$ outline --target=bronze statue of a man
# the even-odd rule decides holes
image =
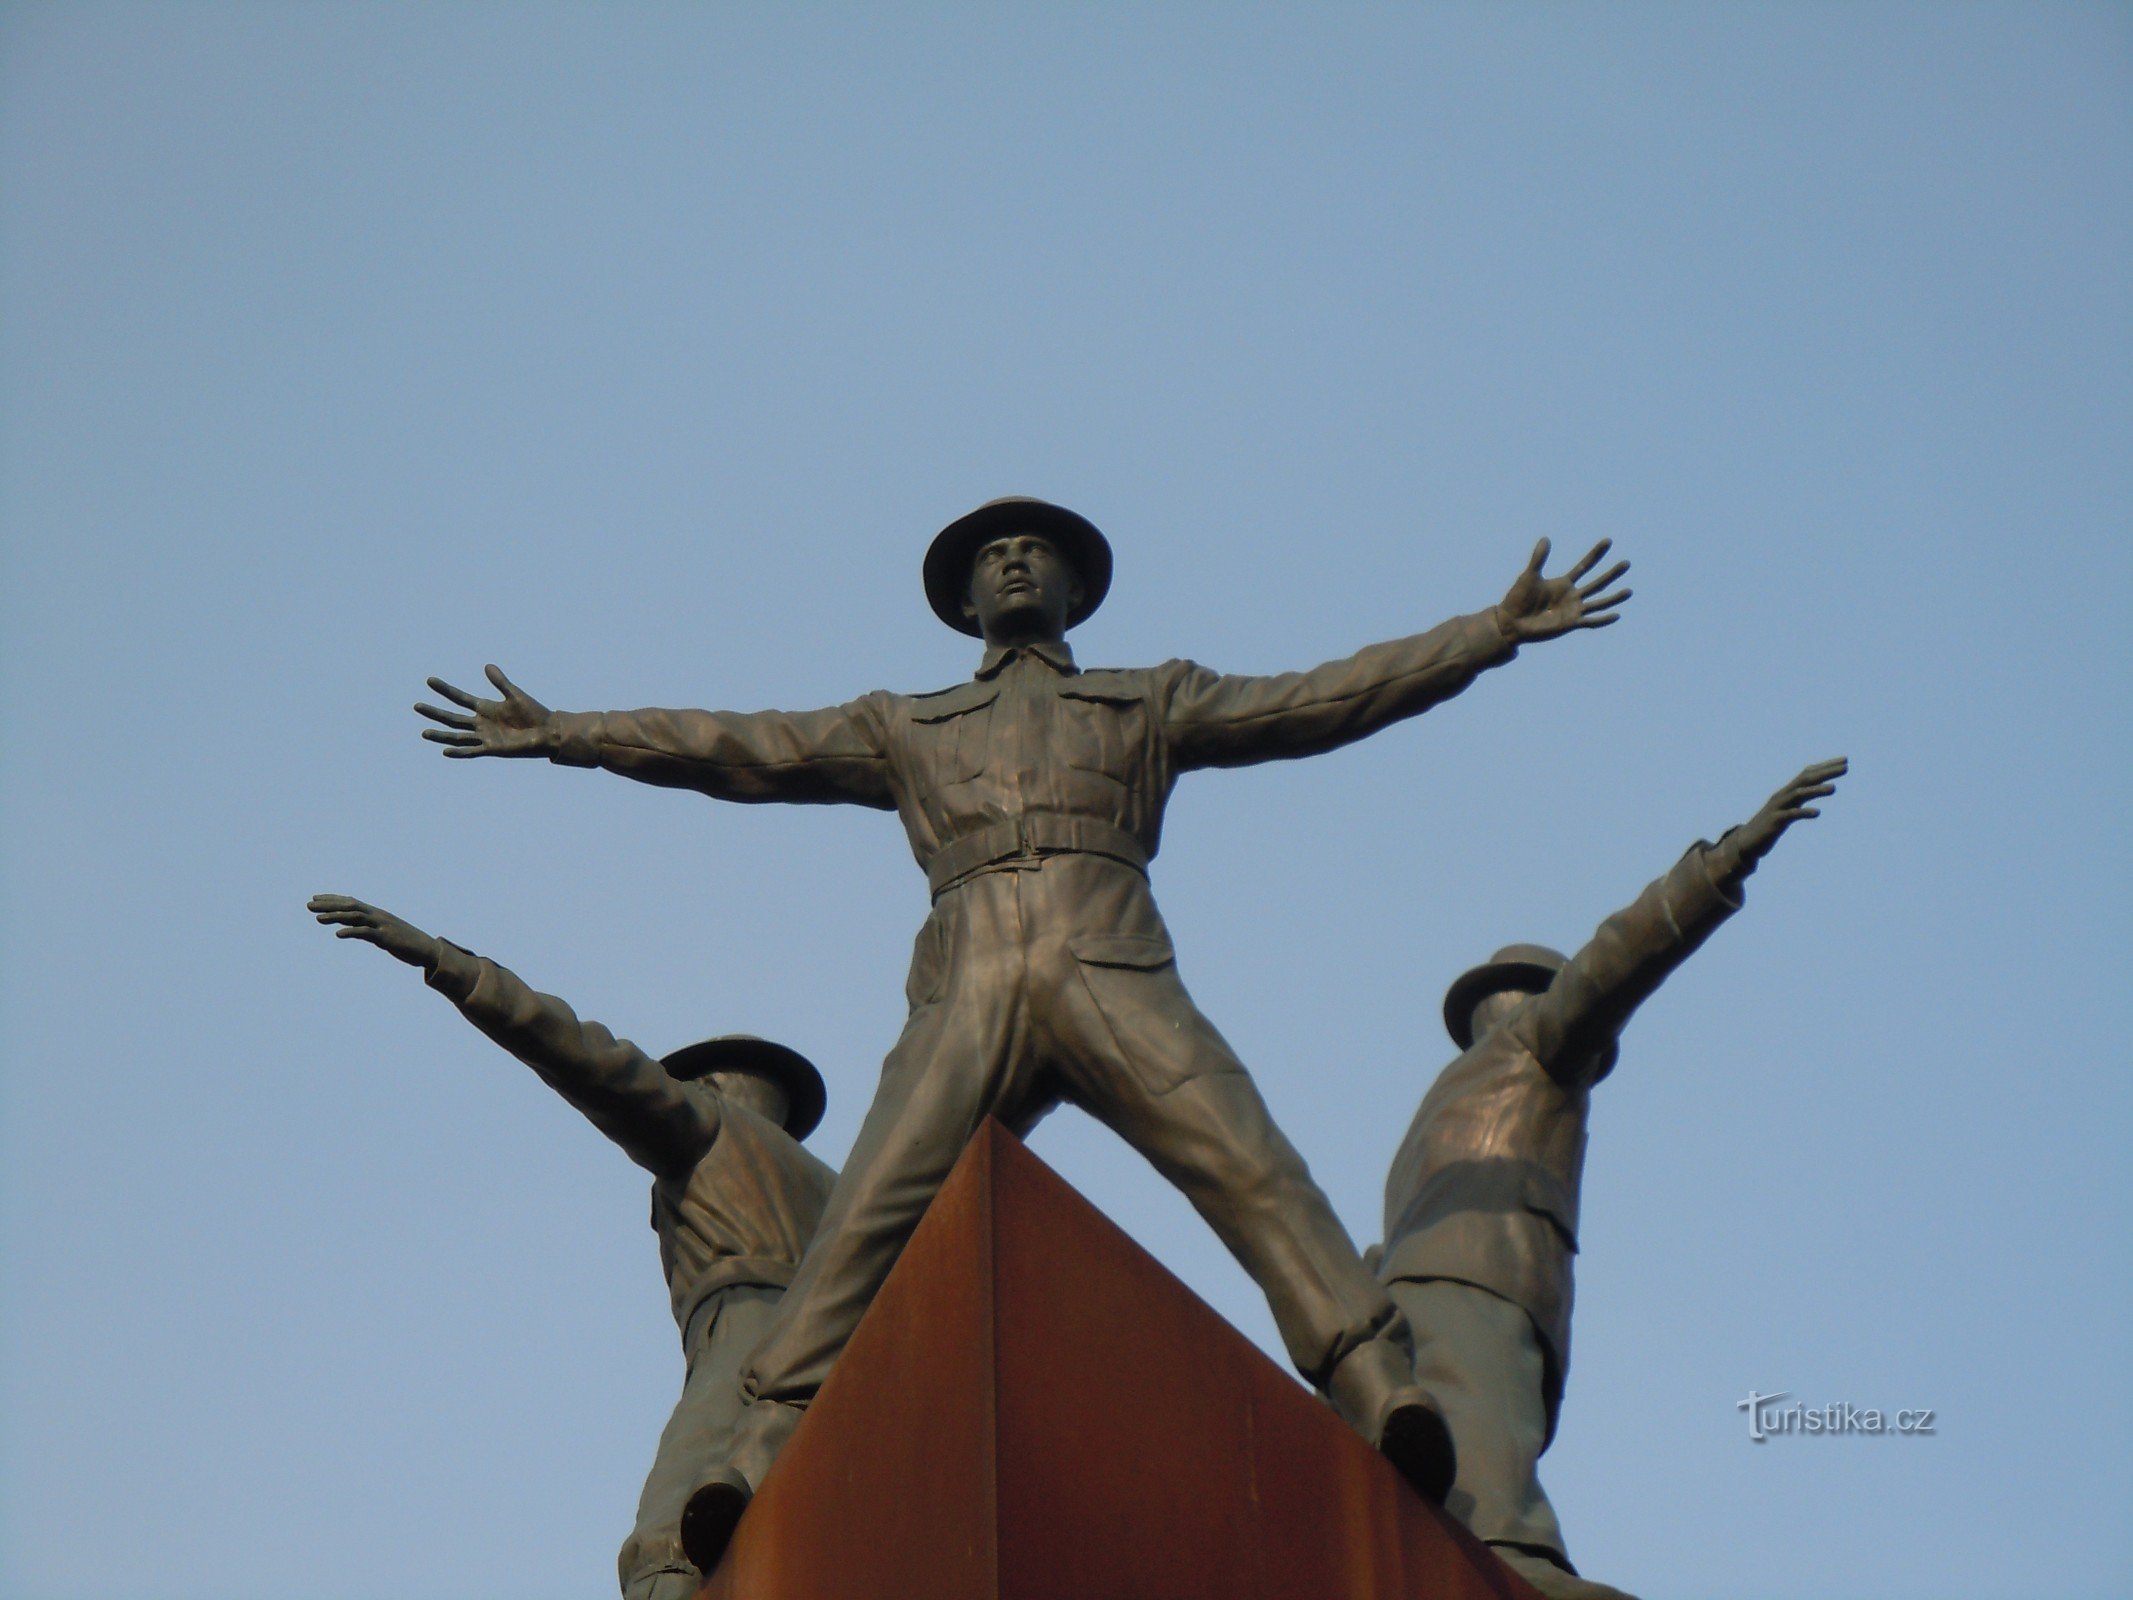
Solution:
[[[692,1553],[713,1560],[770,1460],[827,1373],[958,1154],[988,1114],[1021,1133],[1064,1098],[1106,1122],[1178,1186],[1264,1290],[1292,1361],[1425,1493],[1441,1499],[1452,1478],[1450,1439],[1430,1397],[1415,1385],[1408,1330],[1228,1045],[1188,998],[1147,879],[1170,789],[1183,772],[1313,754],[1353,741],[1441,702],[1528,643],[1610,623],[1628,591],[1602,594],[1627,564],[1589,578],[1605,543],[1561,577],[1544,577],[1545,540],[1500,604],[1301,674],[1228,677],[1183,660],[1144,670],[1079,670],[1064,636],[1102,602],[1112,572],[1109,544],[1084,517],[1038,500],[996,500],[943,529],[924,560],[925,592],[942,621],[986,644],[974,679],[933,694],[874,693],[816,712],[551,712],[490,667],[496,701],[429,680],[458,710],[419,705],[448,757],[537,756],[730,800],[857,804],[898,811],[935,902],[917,940],[907,986],[910,1012],[813,1244],[746,1376],[748,1447],[691,1510]]]
[[[684,1550],[680,1527],[689,1496],[726,1461],[742,1406],[737,1379],[745,1358],[766,1331],[822,1214],[836,1174],[801,1145],[826,1107],[823,1080],[810,1062],[788,1047],[747,1035],[725,1035],[654,1059],[596,1023],[582,1022],[562,1000],[533,990],[508,970],[349,896],[319,895],[307,905],[320,922],[425,969],[429,984],[454,1001],[471,1022],[537,1073],[653,1176],[651,1218],[687,1363],[682,1395],[664,1430],[617,1568],[624,1600],[689,1600],[702,1578]]]
[[[1457,1479],[1447,1506],[1544,1594],[1564,1600],[1629,1600],[1621,1592],[1577,1577],[1535,1466],[1554,1434],[1569,1359],[1574,1257],[1590,1088],[1615,1067],[1618,1035],[1638,1006],[1741,905],[1741,883],[1793,822],[1818,815],[1811,802],[1829,794],[1847,766],[1841,759],[1810,766],[1716,844],[1698,844],[1630,906],[1607,919],[1573,958],[1539,945],[1512,945],[1455,981],[1444,1002],[1444,1022],[1462,1053],[1435,1079],[1393,1161],[1385,1193],[1385,1243],[1378,1271],[1410,1321],[1431,1331],[1417,1370],[1445,1410],[1457,1447]]]

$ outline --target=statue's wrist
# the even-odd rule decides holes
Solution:
[[[542,728],[539,753],[552,762],[566,765],[590,767],[599,765],[598,714],[557,712],[551,714]]]
[[[455,1001],[462,1000],[471,992],[479,973],[479,959],[463,947],[441,937],[433,937],[430,942],[431,948],[425,963],[426,983]]]
[[[1706,861],[1715,881],[1723,885],[1745,876],[1752,864],[1744,859],[1736,838],[1740,830],[1737,826],[1728,830],[1717,843],[1706,848]]]

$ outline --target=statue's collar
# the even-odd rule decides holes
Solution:
[[[992,679],[1018,657],[1026,655],[1037,658],[1064,675],[1073,675],[1078,672],[1070,646],[1064,640],[1039,642],[1027,645],[988,648],[976,675],[979,680]]]

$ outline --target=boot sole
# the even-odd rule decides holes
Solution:
[[[714,1481],[698,1489],[688,1501],[681,1519],[680,1533],[685,1555],[707,1577],[722,1557],[749,1502],[749,1495],[736,1484]]]
[[[1426,1500],[1441,1506],[1451,1491],[1456,1474],[1456,1454],[1449,1429],[1439,1412],[1421,1403],[1398,1406],[1385,1420],[1378,1446],[1381,1452]]]

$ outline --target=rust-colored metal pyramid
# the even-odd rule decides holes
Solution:
[[[987,1125],[964,1154],[743,1521],[699,1600],[1529,1600],[1535,1593],[1444,1514],[1425,1503],[1348,1428],[996,1123]]]

